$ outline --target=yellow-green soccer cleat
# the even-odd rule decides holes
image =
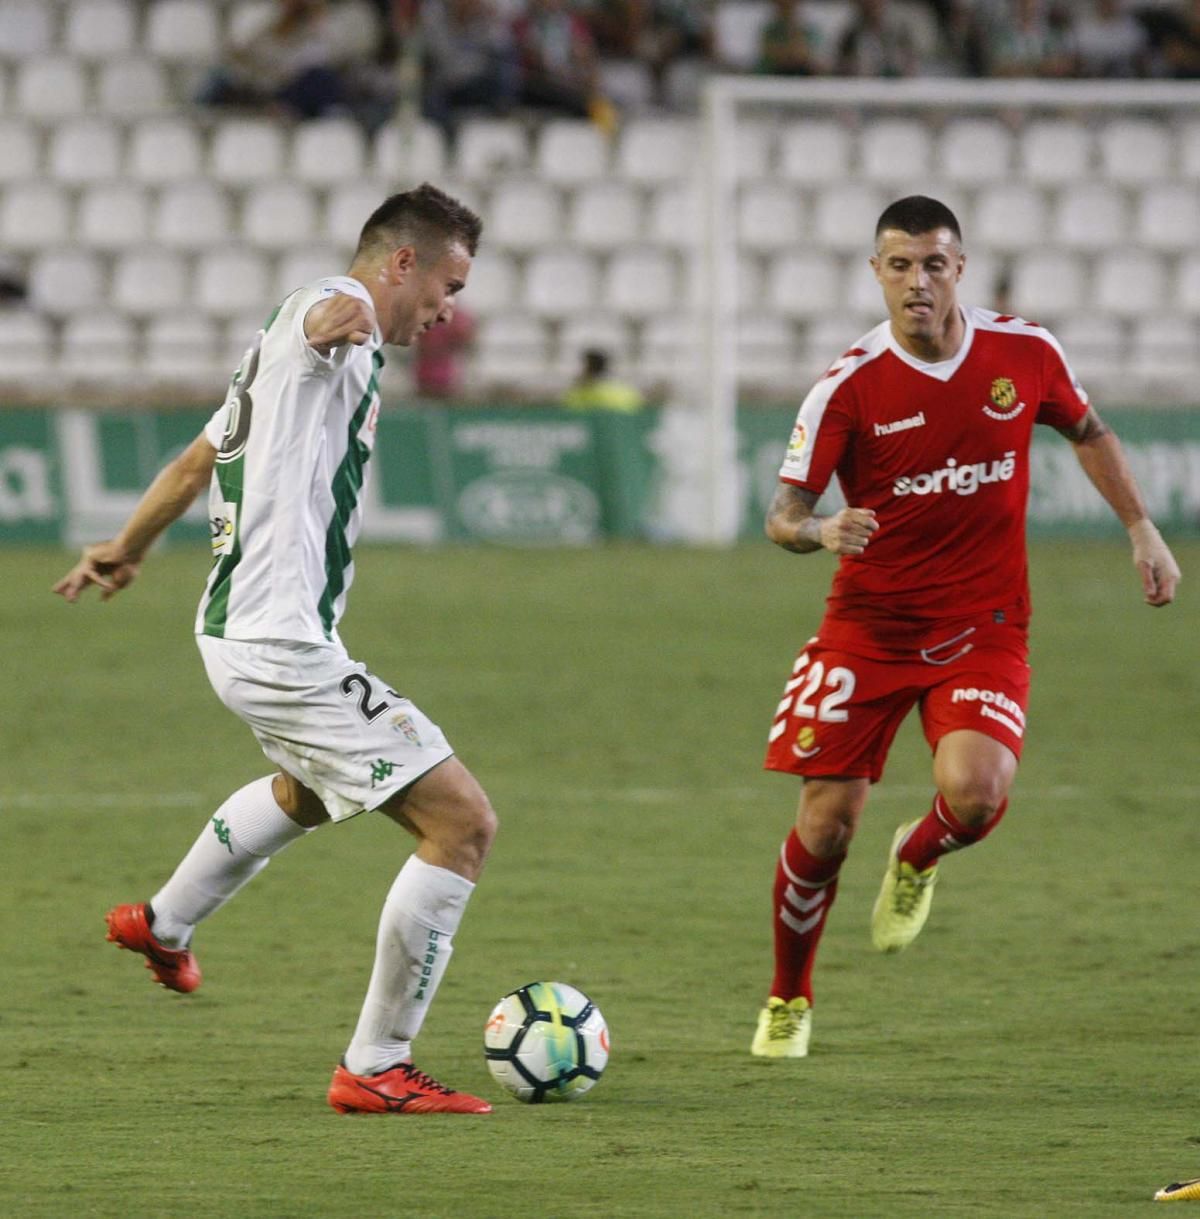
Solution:
[[[798,1058],[807,1056],[812,1023],[812,1010],[808,1000],[801,996],[788,1001],[772,996],[760,1012],[751,1050],[752,1055],[767,1058]]]
[[[1154,1196],[1154,1201],[1176,1201],[1189,1200],[1200,1201],[1200,1178],[1168,1185],[1157,1191]]]
[[[894,836],[889,852],[887,869],[873,910],[871,927],[874,946],[881,952],[894,953],[906,948],[920,933],[929,915],[937,872],[937,863],[922,871],[917,871],[913,866],[898,859],[897,853],[904,838],[918,821],[899,826]]]

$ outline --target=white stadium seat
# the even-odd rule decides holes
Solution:
[[[766,298],[769,306],[788,318],[807,319],[827,314],[840,308],[844,282],[840,261],[831,254],[818,251],[806,251],[783,255],[769,264],[767,273]]]
[[[167,249],[187,251],[201,251],[232,240],[232,221],[229,197],[223,188],[207,179],[168,184],[159,194],[151,225],[151,235],[154,242]]]
[[[784,319],[772,314],[753,313],[744,315],[738,319],[738,375],[740,384],[744,388],[772,393],[779,393],[799,390],[796,355],[797,345],[790,326]]]
[[[129,319],[106,312],[93,312],[68,319],[63,328],[61,344],[62,357],[59,366],[69,381],[78,384],[106,386],[127,382],[136,368],[136,328]]]
[[[81,114],[87,109],[87,83],[84,66],[67,56],[53,56],[23,60],[18,66],[14,93],[16,109],[26,117],[44,120],[51,120]]]
[[[636,60],[605,57],[600,59],[597,68],[597,78],[598,92],[607,99],[619,110],[634,113],[643,112],[654,105],[654,83],[647,65]]]
[[[134,118],[161,113],[170,108],[170,93],[164,68],[158,62],[145,58],[130,58],[107,61],[97,67],[96,96],[98,109],[103,113],[124,118]]]
[[[144,45],[146,52],[152,56],[169,62],[208,65],[217,61],[221,47],[218,7],[205,0],[157,0],[147,7]]]
[[[552,318],[591,311],[597,308],[599,278],[593,258],[584,253],[570,250],[552,249],[532,253],[525,270],[523,298],[525,306],[538,316]]]
[[[117,182],[92,185],[81,195],[76,222],[76,235],[79,241],[90,248],[107,251],[133,248],[145,242],[149,226],[149,209],[144,188],[134,183]]]
[[[745,119],[739,123],[734,150],[734,176],[739,181],[757,180],[771,176],[773,169],[776,131],[774,125],[768,122]],[[695,135],[699,139],[699,130]]]
[[[687,316],[666,316],[649,318],[642,328],[639,354],[636,364],[638,381],[649,386],[668,385],[694,380],[695,370],[700,353],[696,327]]]
[[[373,150],[373,171],[384,178],[397,184],[392,189],[399,190],[416,185],[425,180],[438,180],[444,174],[447,160],[445,140],[440,128],[428,121],[417,121],[410,132],[398,123],[386,123],[375,135]]]
[[[2,308],[0,312],[0,385],[24,384],[37,381],[50,371],[53,344],[52,325],[46,317],[27,308]]]
[[[604,275],[601,302],[606,311],[633,318],[645,318],[679,308],[683,302],[679,273],[674,259],[666,252],[650,247],[639,247],[618,252],[610,259]]]
[[[474,118],[464,121],[459,131],[456,144],[455,173],[468,180],[488,180],[497,175],[521,173],[528,167],[530,158],[529,141],[524,127],[517,119],[497,118]]]
[[[1038,184],[1052,184],[1076,182],[1089,176],[1092,168],[1093,136],[1082,123],[1063,119],[1044,119],[1031,121],[1020,131],[1017,173],[1023,178]]]
[[[817,241],[835,250],[862,252],[864,256],[872,250],[875,226],[885,204],[884,198],[876,188],[852,183],[825,187],[818,196],[814,216],[814,228]]]
[[[1181,124],[1177,136],[1177,159],[1179,176],[1190,181],[1200,180],[1200,121],[1192,120]]]
[[[560,335],[556,365],[559,375],[569,376],[579,372],[583,351],[590,349],[606,351],[617,366],[623,366],[629,362],[632,352],[630,324],[626,319],[613,315],[598,313],[568,319],[564,324]]]
[[[694,123],[674,119],[634,118],[627,123],[619,136],[616,166],[619,173],[630,180],[649,184],[685,178],[696,162],[697,129]]]
[[[1139,243],[1153,249],[1169,252],[1187,249],[1194,243],[1200,230],[1200,199],[1194,185],[1176,181],[1146,186],[1139,194],[1134,236]]]
[[[127,155],[127,173],[138,181],[155,184],[198,178],[202,171],[204,155],[200,135],[194,124],[183,119],[151,118],[135,123],[130,131]]]
[[[276,180],[284,175],[286,157],[284,132],[277,122],[263,118],[231,118],[221,122],[213,134],[210,155],[210,169],[219,181],[237,185]]]
[[[0,119],[0,183],[19,182],[35,176],[38,170],[40,161],[40,142],[35,126],[19,118]]]
[[[488,214],[488,238],[498,246],[518,250],[532,250],[554,241],[562,231],[562,206],[556,188],[532,179],[503,181],[493,193]]]
[[[1193,319],[1200,317],[1200,254],[1189,254],[1181,259],[1176,271],[1175,286],[1174,307]]]
[[[1092,312],[1085,312],[1066,318],[1055,327],[1055,335],[1061,344],[1071,369],[1089,391],[1100,388],[1123,370],[1126,357],[1125,329],[1123,323],[1114,317]]]
[[[310,188],[296,182],[284,180],[256,185],[248,190],[243,201],[241,235],[248,244],[268,250],[278,250],[312,241],[317,233],[317,211]]]
[[[195,303],[205,313],[216,318],[230,318],[236,315],[257,312],[264,320],[273,304],[266,260],[256,251],[242,247],[233,247],[203,253],[198,260],[195,272]]]
[[[71,55],[80,59],[101,61],[128,54],[136,45],[136,12],[130,0],[72,0],[65,12],[63,32],[63,48]]]
[[[695,248],[702,242],[705,229],[702,198],[697,187],[691,183],[671,183],[657,187],[651,194],[646,229],[646,238],[659,245],[675,249]]]
[[[779,166],[781,174],[787,179],[805,184],[837,183],[845,179],[850,171],[851,136],[845,126],[832,118],[792,121],[784,130],[780,138],[779,153]]]
[[[474,260],[469,275],[467,285],[462,294],[463,303],[473,313],[482,316],[510,311],[518,298],[519,276],[514,259],[503,252],[484,245]]]
[[[1102,183],[1087,183],[1065,188],[1061,193],[1055,209],[1051,232],[1054,240],[1066,249],[1101,250],[1128,239],[1128,225],[1127,208],[1123,194],[1117,189]]]
[[[119,176],[122,159],[121,131],[114,122],[101,118],[80,118],[59,123],[54,129],[49,142],[47,163],[50,175],[58,181],[70,185],[79,185],[95,181],[112,180]]]
[[[1048,211],[1044,194],[1038,189],[1016,182],[996,184],[979,193],[974,219],[969,231],[964,235],[968,252],[972,253],[977,245],[1003,252],[1016,252],[1037,244],[1045,238],[1048,224]]]
[[[271,298],[276,302],[281,301],[293,291],[321,278],[344,275],[347,268],[347,260],[338,249],[330,246],[304,245],[283,254],[276,268],[272,283]]]
[[[1158,180],[1170,176],[1173,152],[1172,139],[1163,123],[1148,119],[1117,119],[1108,123],[1099,133],[1097,142],[1103,176],[1110,181],[1137,184]]]
[[[230,45],[239,45],[251,39],[269,25],[274,18],[276,5],[275,0],[232,0],[232,3],[223,3],[221,7],[225,17],[223,32],[225,42]]]
[[[41,0],[0,0],[0,58],[8,60],[23,60],[47,52],[54,41],[54,23],[55,13],[52,6]]]
[[[324,212],[323,238],[338,247],[351,250],[355,247],[364,224],[388,195],[388,188],[383,182],[371,180],[347,182],[332,189]]]
[[[882,291],[870,265],[865,258],[850,258],[842,270],[843,284],[841,296],[846,307],[856,313],[866,314],[877,313],[882,317],[885,311],[882,298]]]
[[[926,177],[929,173],[932,151],[932,142],[927,125],[919,120],[883,118],[869,122],[861,133],[859,139],[859,156],[861,171],[866,178],[891,185]]]
[[[988,308],[994,307],[997,297],[997,289],[1002,269],[1007,267],[1007,261],[982,248],[972,250],[968,256],[959,291],[960,298],[970,304]],[[882,308],[882,298],[878,297],[879,307]]]
[[[549,348],[544,327],[536,319],[510,314],[496,316],[482,321],[478,328],[472,362],[473,379],[485,387],[509,386],[521,389],[537,389],[546,383]]]
[[[1194,384],[1197,368],[1197,350],[1200,345],[1200,334],[1194,320],[1176,315],[1151,315],[1133,320],[1132,361],[1134,371],[1139,378],[1156,387],[1181,387],[1180,392],[1187,394]]]
[[[53,182],[37,179],[11,185],[0,195],[0,245],[7,249],[22,252],[39,250],[61,245],[69,239],[71,231],[71,213],[65,189]]]
[[[341,0],[337,4],[330,6],[330,44],[335,48],[338,59],[344,62],[366,62],[377,52],[380,34],[379,17],[380,6],[368,0]]]
[[[715,6],[713,17],[713,33],[715,54],[720,63],[733,70],[746,71],[756,68],[760,58],[762,33],[770,17],[770,5],[759,0],[726,0]]]
[[[157,316],[147,322],[145,341],[144,370],[152,383],[179,386],[207,387],[214,398],[229,373],[224,361],[218,358],[218,342],[217,325],[209,318],[191,311]]]
[[[1030,320],[1050,324],[1087,306],[1084,271],[1077,256],[1052,249],[1036,248],[1019,254],[1014,261],[1011,291],[1013,307],[1018,314]]]
[[[126,252],[117,259],[113,274],[112,299],[120,310],[134,318],[148,318],[163,312],[177,310],[185,303],[188,287],[187,271],[183,259],[173,252],[150,248]]]
[[[567,235],[573,242],[593,249],[614,249],[640,239],[642,229],[642,204],[639,192],[628,184],[613,180],[576,187],[568,212]]]
[[[1120,317],[1131,318],[1162,312],[1168,304],[1167,281],[1161,258],[1153,253],[1127,249],[1106,254],[1097,260],[1094,271],[1093,303],[1100,311]]]
[[[608,138],[595,124],[583,119],[551,119],[543,124],[536,137],[535,164],[538,175],[548,181],[563,184],[583,183],[604,177],[608,171],[610,159],[610,146]]]
[[[938,148],[938,169],[949,181],[971,185],[1011,180],[1014,139],[1009,129],[997,119],[965,118],[950,121],[941,135]]]
[[[300,180],[314,185],[331,186],[360,178],[365,171],[367,148],[361,125],[350,118],[316,118],[298,125],[293,136],[290,164],[291,174]]]
[[[768,182],[746,183],[741,190],[738,208],[738,231],[741,244],[747,248],[762,251],[779,250],[802,240],[804,215],[799,194],[794,187],[784,183]]]
[[[30,302],[48,315],[59,317],[82,313],[98,308],[103,298],[104,276],[101,260],[93,252],[69,247],[46,251],[35,257],[30,268],[28,285]]]

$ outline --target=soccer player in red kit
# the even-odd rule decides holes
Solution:
[[[823,621],[796,661],[769,733],[766,768],[800,775],[804,783],[795,826],[782,847],[773,888],[775,974],[752,1042],[752,1054],[771,1059],[806,1055],[812,1022],[811,967],[850,841],[900,722],[916,705],[933,755],[934,800],[926,816],[897,829],[872,917],[872,938],[879,951],[896,952],[912,942],[928,917],[940,856],[982,840],[1001,820],[1022,748],[1029,683],[1026,637],[1030,610],[1024,534],[1033,424],[1050,424],[1071,442],[1085,472],[1128,531],[1147,604],[1159,607],[1172,601],[1180,569],[1150,519],[1119,442],[1095,413],[1052,334],[1019,318],[959,305],[957,288],[964,266],[960,228],[952,212],[937,200],[912,195],[889,206],[878,221],[872,262],[889,317],[837,359],[801,405],[765,527],[770,540],[797,554],[825,549],[841,556]],[[814,514],[816,502],[836,474],[849,505],[829,517]]]

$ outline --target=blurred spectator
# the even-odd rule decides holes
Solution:
[[[1200,79],[1200,0],[1191,0],[1186,12],[1163,14],[1163,21],[1159,31],[1159,60],[1162,74],[1179,79]]]
[[[926,66],[930,74],[953,77],[962,76],[979,77],[985,74],[986,64],[979,11],[972,0],[940,0],[933,5],[937,22],[938,40],[933,62]]]
[[[919,67],[912,33],[906,21],[891,8],[891,0],[858,0],[856,15],[840,40],[836,58],[838,74],[863,77],[898,77],[914,75]]]
[[[1149,42],[1145,27],[1130,13],[1123,11],[1119,0],[1094,0],[1090,14],[1078,17],[1074,25],[1081,75],[1092,77],[1129,77],[1146,75],[1149,64]]]
[[[613,377],[609,372],[610,359],[608,351],[597,348],[589,348],[582,353],[582,368],[576,381],[563,397],[563,405],[570,409],[583,410],[603,410],[624,413],[635,413],[645,405],[645,398],[638,389]]]
[[[999,77],[1064,77],[1074,75],[1077,65],[1076,45],[1068,18],[1063,10],[1042,0],[1009,0],[1003,4],[993,6],[983,17],[983,40],[987,50],[986,57],[987,75]]]
[[[514,29],[521,65],[518,99],[523,105],[579,117],[590,117],[608,126],[613,117],[598,88],[597,59],[591,32],[583,17],[571,12],[565,0],[528,0],[527,12],[515,20]]]
[[[759,71],[765,74],[799,76],[817,75],[820,70],[813,48],[813,32],[803,19],[798,0],[773,0],[773,10],[763,28],[760,40]]]
[[[225,62],[214,68],[200,89],[196,101],[209,105],[263,105],[276,107],[301,118],[313,118],[346,109],[347,89],[336,63],[336,53],[325,0],[278,0],[265,25],[228,49]]]
[[[517,98],[519,75],[515,44],[507,24],[496,14],[488,0],[425,0],[421,10],[420,25],[425,61],[424,98],[423,106],[426,116],[448,129],[452,128],[456,110],[479,108],[501,115],[510,109]]]
[[[712,53],[712,6],[687,0],[592,0],[585,8],[597,51],[604,58],[631,60],[642,64],[648,72],[658,101],[666,103],[665,77],[670,66],[685,60],[710,61]]]
[[[465,359],[474,341],[476,327],[473,316],[460,305],[456,305],[451,321],[434,327],[420,336],[416,344],[413,372],[417,394],[423,398],[446,399],[458,396],[463,388]]]

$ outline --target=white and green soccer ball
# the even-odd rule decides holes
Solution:
[[[484,1030],[486,1063],[493,1077],[518,1100],[534,1103],[577,1099],[593,1087],[606,1067],[609,1054],[609,1033],[604,1017],[591,999],[576,988],[560,982],[532,982],[504,996],[492,1010]]]

